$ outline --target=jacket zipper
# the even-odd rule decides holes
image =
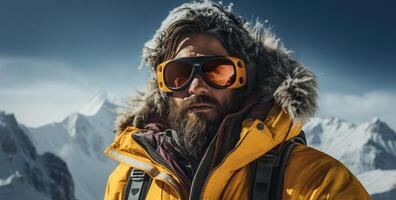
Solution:
[[[205,181],[202,187],[200,192],[200,196],[199,199],[203,199],[203,195],[206,187],[208,183],[209,178],[210,179],[214,172],[215,171],[223,164],[230,154],[234,152],[240,145],[247,136],[248,133],[246,133],[244,137],[242,139],[238,144],[237,146],[236,146],[230,151],[226,154],[222,160],[216,167],[211,170],[209,174],[205,180]]]
[[[219,167],[229,155],[231,153],[236,149],[233,149],[233,150],[226,154],[226,155],[222,161],[214,168],[211,170],[209,174],[205,180],[205,181],[201,189],[200,196],[199,200],[200,199],[203,199],[203,195],[206,187],[208,183],[208,181],[213,174],[215,170],[217,170]]]
[[[136,133],[131,136],[146,150],[146,151],[148,154],[152,159],[154,161],[158,164],[167,169],[171,172],[180,180],[182,179],[175,173],[173,171],[169,165],[164,161],[146,140],[140,136],[140,133]],[[182,193],[178,195],[181,197],[183,197]],[[180,191],[181,193],[181,190]]]
[[[194,191],[193,190],[195,185],[199,184],[198,183],[197,176],[198,178],[198,173],[204,166],[208,164],[208,161],[211,161],[211,158],[206,158],[213,149],[214,148],[215,138],[214,138],[210,144],[201,161],[200,164],[199,164],[193,179],[191,186],[191,188],[189,196],[189,200],[191,200],[195,197],[193,195]],[[202,187],[200,189],[202,192]]]

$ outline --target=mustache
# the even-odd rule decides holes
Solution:
[[[210,104],[216,107],[219,107],[220,105],[220,103],[215,99],[211,97],[205,95],[201,95],[197,96],[194,95],[187,98],[182,101],[180,107],[183,108],[189,108],[191,105],[199,103],[205,103]]]

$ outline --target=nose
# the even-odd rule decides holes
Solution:
[[[189,92],[190,94],[199,95],[203,94],[208,93],[208,89],[207,86],[203,80],[197,75],[195,75],[193,79],[189,88]]]

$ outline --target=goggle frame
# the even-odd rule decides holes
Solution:
[[[242,87],[246,84],[246,66],[243,60],[237,57],[229,56],[198,56],[194,57],[183,57],[165,61],[161,63],[157,66],[157,83],[160,90],[167,93],[170,93],[174,91],[181,91],[189,87],[192,81],[196,74],[200,74],[199,75],[205,82],[205,83],[214,88],[219,89],[225,89],[227,88],[234,89]],[[232,62],[233,64],[235,75],[235,81],[229,86],[220,86],[207,79],[202,70],[203,65],[209,61],[216,60],[219,59],[226,59]],[[169,63],[173,62],[176,61],[181,61],[192,66],[193,68],[190,75],[188,79],[181,87],[175,88],[171,88],[166,85],[165,76],[165,69]]]

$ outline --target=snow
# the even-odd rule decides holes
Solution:
[[[36,150],[26,134],[26,129],[19,125],[13,114],[5,114],[4,112],[0,112],[0,120],[4,123],[4,127],[0,127],[0,146],[4,147],[0,149],[0,199],[14,200],[25,199],[34,199],[47,200],[51,199],[51,195],[57,192],[61,192],[64,196],[60,196],[60,198],[67,197],[72,200],[74,197],[74,191],[65,189],[72,187],[71,177],[68,176],[66,168],[62,168],[63,162],[57,158],[50,154],[40,155],[36,153]],[[55,183],[58,188],[53,188],[54,180],[58,181],[60,180],[52,177],[52,173],[58,173],[65,174],[65,179],[61,180],[63,185],[59,185],[59,182]],[[61,166],[61,167],[50,169],[46,167],[52,164]],[[49,160],[46,158],[52,158]]]
[[[362,183],[370,194],[376,194],[385,192],[390,190],[396,188],[396,170],[373,170],[358,175],[358,178]]]
[[[392,199],[396,185],[396,133],[384,122],[378,118],[374,118],[365,123],[359,124],[350,123],[338,118],[333,117],[324,119],[318,118],[314,118],[303,127],[307,137],[308,144],[336,158],[346,165],[357,177],[371,195],[378,195],[373,197],[381,199]]]
[[[7,124],[3,121],[6,120],[4,118],[6,114],[4,111],[0,111],[0,126],[5,127],[6,125]]]
[[[94,96],[91,99],[88,104],[85,105],[79,112],[79,113],[84,115],[91,116],[95,115],[100,109],[107,98],[107,94],[105,92],[101,91],[96,91]]]
[[[76,195],[77,199],[92,200],[103,199],[107,178],[116,165],[116,162],[106,157],[103,153],[104,149],[114,140],[113,125],[116,116],[114,111],[116,106],[107,99],[106,93],[101,92],[97,92],[90,102],[79,111],[70,115],[61,122],[51,124],[36,128],[29,128],[30,136],[39,153],[47,151],[54,153],[66,161],[75,185]]]
[[[17,172],[13,173],[8,177],[4,179],[1,179],[0,177],[0,187],[2,187],[10,185],[15,178],[19,178],[21,177],[21,173],[20,175],[19,171],[15,171]]]
[[[336,118],[328,118],[324,119],[314,118],[304,126],[304,129],[307,133],[308,144],[325,152],[343,162],[356,174],[375,169],[382,166],[377,166],[376,160],[379,154],[393,155],[396,159],[396,135],[386,124],[378,119],[374,119],[358,125],[346,122],[343,120]],[[382,147],[379,149],[371,144],[376,144]],[[396,162],[394,166],[396,169]]]

